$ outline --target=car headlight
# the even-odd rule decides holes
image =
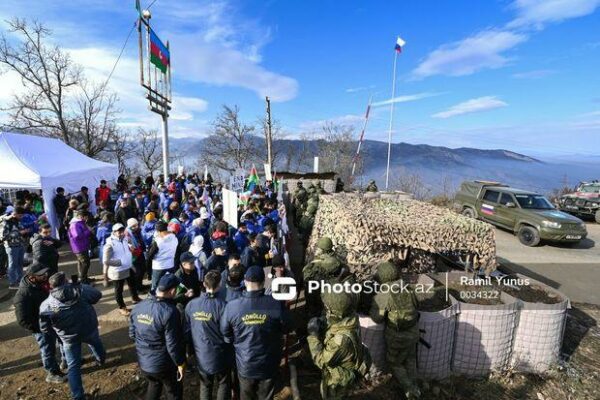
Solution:
[[[547,221],[543,221],[542,224],[546,227],[550,228],[559,229],[561,228],[561,224],[557,222]]]

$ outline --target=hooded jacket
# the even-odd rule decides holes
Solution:
[[[186,337],[189,342],[193,342],[194,347],[199,369],[204,373],[210,375],[220,373],[230,368],[233,362],[233,350],[230,344],[226,343],[220,330],[220,320],[224,312],[226,304],[223,300],[213,293],[203,293],[200,297],[189,302],[185,310],[185,331]]]
[[[48,333],[53,328],[61,340],[66,343],[75,343],[91,335],[97,329],[98,325],[97,315],[93,305],[97,303],[102,297],[102,293],[98,290],[91,286],[83,284],[68,284],[51,290],[50,295],[40,306],[40,330],[44,333]]]
[[[50,237],[44,238],[37,232],[32,238],[30,242],[32,247],[32,256],[33,260],[49,268],[50,269],[49,276],[59,271],[58,270],[58,264],[59,256],[58,249],[62,246],[62,242],[54,238]],[[50,244],[43,244],[47,241],[53,242]]]
[[[154,237],[156,226],[156,220],[152,220],[154,221],[149,221],[145,222],[142,228],[142,235],[146,248],[149,248],[151,245]]]

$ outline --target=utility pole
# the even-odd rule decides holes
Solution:
[[[271,168],[273,167],[272,162],[273,164],[272,143],[272,128],[271,115],[270,100],[268,96],[266,96],[266,124],[267,124],[265,133],[266,137],[267,149],[267,162]]]

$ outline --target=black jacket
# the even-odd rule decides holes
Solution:
[[[22,327],[33,333],[40,333],[39,318],[39,314],[40,306],[49,295],[49,293],[45,288],[40,285],[36,285],[29,281],[28,277],[24,276],[21,281],[18,289],[13,300],[17,322]]]
[[[205,267],[207,272],[212,270],[216,270],[221,273],[222,273],[223,270],[227,269],[228,256],[219,256],[215,254],[212,254],[208,259]]]
[[[115,218],[115,222],[123,224],[123,226],[127,227],[127,220],[131,218],[136,218],[137,216],[135,210],[134,210],[130,207],[122,208],[120,206],[116,213]]]
[[[183,293],[175,299],[178,303],[182,303],[184,306],[188,304],[189,301],[196,297],[200,296],[202,288],[202,283],[199,278],[197,270],[195,268],[189,275],[184,271],[182,267],[180,267],[175,274],[180,280],[183,285],[188,289],[192,289],[195,295],[191,298],[186,297]]]
[[[37,262],[49,268],[50,269],[49,276],[59,271],[58,270],[58,266],[59,254],[58,249],[62,246],[62,242],[52,237],[44,238],[39,234],[36,233],[32,238],[30,242],[32,247],[32,253],[33,261]],[[44,244],[44,241],[49,241],[53,243],[49,245]]]
[[[65,196],[57,194],[54,198],[53,200],[53,204],[55,208],[56,214],[60,216],[64,216],[65,215],[68,208],[68,202],[69,202]]]

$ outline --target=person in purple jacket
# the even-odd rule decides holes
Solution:
[[[89,252],[91,243],[92,233],[87,224],[87,222],[90,217],[89,211],[80,210],[70,222],[69,226],[68,235],[71,248],[77,259],[79,280],[85,284],[90,284],[90,279],[88,273],[90,265],[90,261]]]

